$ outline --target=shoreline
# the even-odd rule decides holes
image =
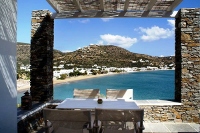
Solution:
[[[89,75],[84,75],[73,77],[67,77],[66,79],[62,80],[53,79],[53,85],[64,84],[68,82],[74,82],[78,81],[83,80],[94,78],[98,78],[99,77],[111,75],[116,74],[122,74],[126,73],[139,72],[154,71],[159,71],[157,70],[147,70],[145,71],[135,71],[120,73],[109,73],[105,74]],[[17,91],[18,93],[28,91],[26,90],[30,91],[30,80],[25,80],[19,79],[21,80],[17,80]]]
[[[74,82],[78,81],[83,80],[94,78],[98,78],[99,77],[111,75],[115,74],[119,74],[117,73],[107,73],[109,74],[104,74],[92,75],[88,75],[72,77],[67,77],[66,79],[62,80],[53,79],[53,85],[64,84],[68,82]],[[28,90],[29,92],[30,90],[30,81],[28,80],[18,80],[17,83],[17,92],[24,92]]]
[[[82,80],[84,80],[88,79],[101,77],[115,74],[117,73],[107,73],[109,74],[104,74],[90,75],[86,75],[71,77],[67,77],[67,78],[63,80],[59,80],[55,79],[53,81],[53,85],[55,85],[64,84],[70,82],[68,83],[73,82],[74,82]]]

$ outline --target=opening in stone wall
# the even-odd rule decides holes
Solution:
[[[106,76],[95,79],[77,82],[78,83],[69,83],[66,85],[54,85],[54,94],[55,99],[70,97],[72,97],[74,88],[99,88],[101,93],[105,95],[106,89],[111,88],[121,89],[132,88],[134,92],[133,94],[134,99],[167,99],[174,100],[174,91],[175,87],[174,84],[175,76],[174,78],[175,60],[175,25],[175,20],[172,18],[128,18],[124,19],[120,18],[110,19],[101,19],[97,18],[91,19],[84,18],[82,19],[55,19],[55,27],[54,31],[55,37],[54,44],[54,48],[61,51],[56,51],[54,54],[54,79],[59,74],[60,67],[64,67],[64,69],[69,69],[73,72],[72,67],[77,69],[74,71],[92,73],[91,70],[97,69],[115,72],[120,71],[125,71],[117,76]],[[68,92],[60,94],[60,90],[68,90]],[[68,70],[68,77],[70,72],[70,70]],[[126,72],[133,72],[127,74]]]

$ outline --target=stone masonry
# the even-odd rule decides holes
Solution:
[[[175,33],[175,62],[176,66],[175,71],[175,101],[181,103],[181,105],[165,105],[161,106],[161,105],[157,106],[153,105],[142,105],[139,107],[144,108],[145,112],[144,116],[146,121],[157,122],[171,122],[169,121],[178,122],[191,122],[200,123],[200,117],[199,119],[200,113],[200,9],[182,9],[177,13],[176,18],[175,28],[176,26]]]
[[[175,34],[176,32],[176,45],[175,49],[176,53],[176,59],[175,64],[176,62],[175,81],[175,99],[176,101],[180,101],[183,105],[182,111],[183,110],[185,110],[185,113],[181,115],[182,120],[196,121],[196,119],[200,117],[199,116],[198,114],[200,109],[200,8],[196,8],[191,9],[181,9],[176,16],[176,24],[175,22],[176,29]]]
[[[51,17],[51,13],[47,10],[39,10],[37,11],[33,11],[32,14],[32,19],[31,40],[31,57],[30,61],[31,67],[31,76],[30,83],[31,87],[30,89],[33,102],[34,101],[47,101],[52,99],[53,97],[53,51],[54,31],[53,33],[54,27],[54,21]]]

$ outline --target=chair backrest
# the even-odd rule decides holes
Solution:
[[[135,124],[139,122],[140,123],[139,127],[143,128],[143,124],[144,110],[142,109],[123,110],[118,110],[106,109],[95,109],[95,121],[97,125],[97,121],[101,121],[104,129],[103,130],[111,132],[111,130],[117,130],[118,133],[118,130],[134,130],[136,129]],[[131,121],[131,125],[130,123]]]
[[[88,126],[91,127],[91,118],[90,111],[86,110],[66,110],[52,109],[44,108],[43,111],[43,117],[45,122],[45,126],[47,126],[49,121],[52,125],[54,133],[55,132],[69,132],[73,133],[73,132],[77,133],[78,132],[82,133],[83,129],[83,128],[86,123],[90,125]]]
[[[74,89],[73,93],[73,97],[76,98],[92,98],[90,99],[98,98],[100,95],[100,90],[98,89]]]
[[[107,89],[106,92],[106,98],[109,99],[115,99],[119,98],[128,99],[133,99],[133,89]]]

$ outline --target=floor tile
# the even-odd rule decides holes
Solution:
[[[152,133],[151,129],[150,128],[152,124],[153,123],[144,123],[145,130],[144,128],[143,132],[146,133]]]
[[[151,125],[150,128],[153,133],[169,133],[169,129],[161,123],[155,123]]]
[[[189,125],[197,131],[200,132],[200,124],[193,123],[189,123]]]
[[[177,124],[171,123],[173,124],[167,123],[163,125],[165,125],[171,132],[195,132],[197,131],[188,124],[183,124],[185,123],[179,124],[175,123]]]

